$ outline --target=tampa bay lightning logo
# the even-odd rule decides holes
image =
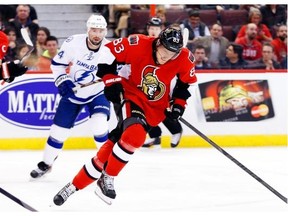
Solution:
[[[75,81],[80,84],[83,84],[91,82],[95,80],[95,76],[94,72],[93,74],[94,70],[90,70],[86,71],[80,70],[75,73]]]
[[[90,61],[94,59],[93,52],[91,52],[86,56],[86,60],[89,60]]]

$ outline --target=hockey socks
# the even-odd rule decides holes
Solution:
[[[74,178],[72,182],[74,186],[78,189],[82,189],[86,187],[90,184],[94,182],[96,180],[100,178],[102,171],[103,167],[102,163],[98,160],[97,156],[96,156],[89,161],[91,162],[86,163]]]
[[[120,140],[117,144],[114,145],[112,152],[109,157],[108,160],[105,170],[107,174],[113,176],[117,176],[119,173],[128,162],[133,153],[140,147],[141,147],[145,140],[146,134],[146,132],[141,124],[135,124],[130,126],[129,126],[123,133]]]

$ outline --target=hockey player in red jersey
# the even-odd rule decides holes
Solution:
[[[183,115],[186,105],[186,101],[190,96],[188,89],[190,85],[196,82],[194,58],[190,51],[183,47],[183,38],[180,30],[170,28],[166,28],[160,34],[158,38],[153,38],[142,35],[132,35],[127,38],[119,38],[106,45],[111,52],[111,65],[103,64],[99,66],[97,75],[102,78],[105,84],[104,92],[108,100],[119,108],[116,112],[118,117],[118,124],[116,128],[110,132],[108,141],[100,148],[95,157],[83,166],[74,179],[62,188],[54,197],[54,203],[61,206],[75,191],[80,190],[97,180],[95,193],[106,203],[111,204],[116,195],[114,187],[114,178],[118,175],[128,162],[133,153],[143,145],[147,132],[151,127],[156,126],[167,116],[172,119],[177,119]],[[131,66],[131,73],[121,77],[115,74],[117,61]],[[169,105],[170,96],[169,96],[171,80],[176,76],[179,78],[172,96],[174,100],[173,105]]]
[[[22,65],[19,60],[15,60],[14,62],[5,62],[5,58],[4,57],[6,53],[8,46],[9,42],[7,37],[5,33],[0,30],[0,80],[2,80],[2,79],[6,82],[10,83],[11,82],[15,79],[15,77],[23,75],[27,70],[28,69],[27,67]]]

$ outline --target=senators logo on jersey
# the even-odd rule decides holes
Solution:
[[[140,88],[147,97],[150,100],[154,100],[154,101],[158,100],[163,97],[164,93],[165,95],[166,88],[164,84],[160,81],[159,80],[156,74],[157,67],[151,66],[150,64],[143,69],[142,76],[141,85],[137,87]]]

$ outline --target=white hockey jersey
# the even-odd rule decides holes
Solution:
[[[98,51],[96,52],[88,48],[86,40],[88,34],[80,34],[71,36],[65,40],[58,53],[53,59],[51,65],[51,69],[53,73],[55,81],[60,75],[66,74],[67,69],[69,66],[69,74],[73,81],[75,85],[82,85],[101,79],[95,75],[98,70],[98,64],[102,63],[111,64],[115,60],[108,56],[111,56],[109,49],[104,45],[110,42],[110,41],[104,38]],[[70,101],[75,103],[80,104],[86,103],[92,101],[96,97],[101,94],[103,94],[104,84],[103,82],[98,82],[98,83],[78,89],[76,95],[69,98]]]

